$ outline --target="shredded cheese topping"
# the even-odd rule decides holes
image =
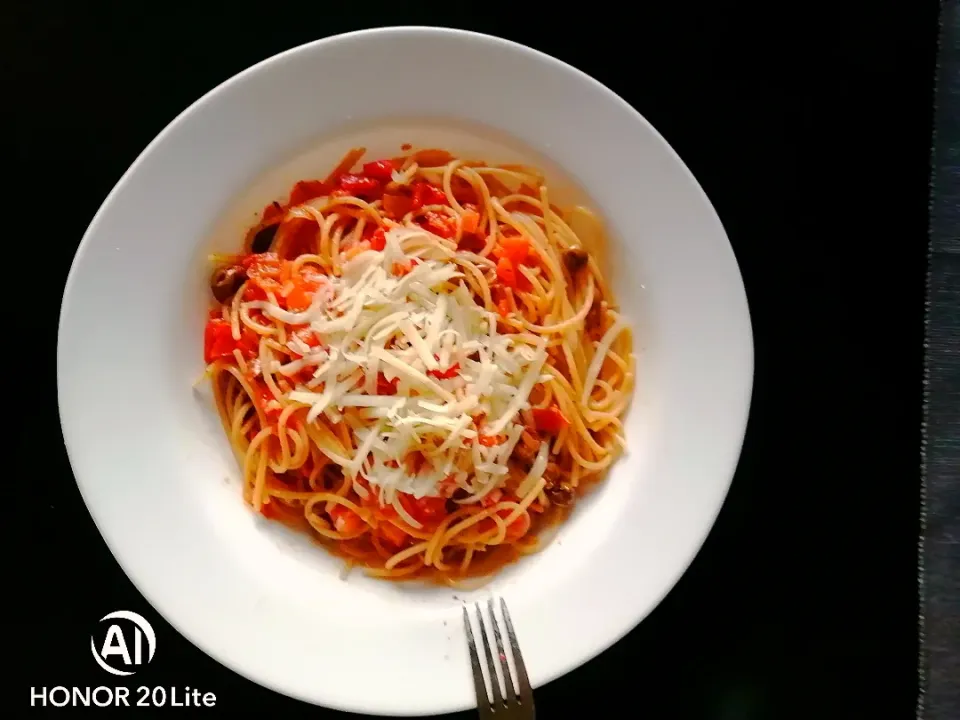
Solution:
[[[463,503],[479,502],[499,484],[507,471],[506,463],[524,428],[518,421],[547,359],[545,339],[534,335],[497,333],[497,316],[477,304],[464,282],[464,276],[441,239],[424,230],[397,227],[387,231],[384,251],[363,251],[343,264],[339,276],[333,275],[308,309],[295,314],[269,301],[249,303],[279,321],[311,328],[321,344],[315,348],[295,337],[287,345],[303,357],[283,366],[276,362],[271,370],[289,376],[305,371],[313,377],[287,394],[288,401],[308,407],[307,422],[314,422],[323,413],[333,422],[342,421],[344,409],[351,408],[370,424],[354,431],[358,448],[341,466],[347,478],[364,477],[377,492],[382,505],[393,505],[409,525],[418,526],[397,501],[399,491],[419,497],[442,494],[454,484],[468,493]],[[543,459],[524,483],[530,485],[542,473],[546,455]],[[401,243],[419,247],[413,258],[403,251]],[[408,272],[397,274],[397,263]]]

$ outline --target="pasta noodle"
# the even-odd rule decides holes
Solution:
[[[297,182],[287,202],[268,204],[237,255],[214,257],[211,288],[215,301],[205,328],[204,355],[219,414],[243,471],[243,498],[257,513],[306,530],[349,563],[385,579],[425,578],[450,583],[493,573],[500,566],[537,549],[540,530],[561,519],[586,487],[598,480],[625,447],[622,421],[635,383],[631,328],[619,313],[582,230],[600,236],[603,228],[589,208],[552,205],[542,174],[534,168],[466,161],[441,150],[423,150],[359,165],[365,150],[353,148],[325,179]]]

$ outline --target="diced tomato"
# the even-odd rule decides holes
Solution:
[[[479,213],[474,210],[467,210],[461,215],[462,229],[462,233],[475,233],[478,227],[480,218]]]
[[[266,405],[275,400],[275,397],[263,381],[256,381],[251,383],[257,392],[255,400],[259,405],[264,410]]]
[[[456,483],[454,475],[448,475],[438,484],[438,490],[441,496],[447,498],[452,497],[458,487]]]
[[[339,182],[340,188],[350,194],[358,197],[369,198],[378,194],[381,190],[381,185],[379,181],[373,178],[360,175],[346,174],[339,177]]]
[[[285,256],[294,257],[306,253],[313,253],[317,251],[316,239],[319,228],[315,220],[304,218],[293,218],[283,222],[277,233],[273,247],[282,249]]]
[[[452,217],[432,211],[427,211],[424,215],[421,225],[427,230],[443,238],[452,238],[456,232],[456,222]]]
[[[497,306],[498,314],[502,317],[507,317],[512,310],[511,309],[509,300],[507,298],[503,298],[497,302]]]
[[[485,534],[497,532],[498,526],[492,518],[488,517],[482,520],[474,526],[478,532]]]
[[[524,264],[528,259],[530,247],[529,240],[523,235],[502,236],[499,244],[501,249],[501,256],[508,258],[514,265]]]
[[[204,332],[204,361],[209,364],[218,358],[232,355],[233,346],[231,324],[220,317],[209,319]]]
[[[384,251],[386,242],[385,239],[385,233],[383,228],[377,228],[374,232],[370,239],[370,248],[376,251]]]
[[[384,374],[380,372],[377,377],[377,395],[395,395],[397,392],[397,386],[400,378],[395,378],[391,381],[387,380]]]
[[[307,309],[312,302],[315,292],[326,279],[311,266],[303,266],[297,275],[290,278],[294,286],[287,290],[284,299],[285,308],[293,312],[300,312]],[[283,274],[282,270],[280,281],[283,281]]]
[[[251,358],[256,357],[259,353],[260,336],[248,327],[244,327],[241,331],[241,337],[237,344],[237,349],[239,349],[244,357]]]
[[[419,209],[424,206],[429,205],[448,205],[447,197],[443,190],[425,182],[414,183],[413,194],[413,209]]]
[[[263,301],[267,300],[266,292],[257,284],[250,282],[246,285],[242,299],[246,301]]]
[[[422,521],[428,521],[444,517],[446,516],[446,502],[444,498],[440,497],[424,497],[416,500],[415,504],[416,510],[415,518]]]
[[[306,345],[311,348],[318,347],[321,343],[319,338],[311,328],[307,327],[304,327],[297,330],[293,333],[294,337],[295,337]],[[300,354],[291,348],[291,353],[300,358]]]
[[[519,271],[518,266],[505,256],[501,256],[498,260],[496,270],[498,279],[507,287],[516,290],[529,290],[531,286],[530,281]]]
[[[266,502],[261,505],[260,513],[266,518],[276,520],[281,519],[282,515],[278,507],[280,503],[276,502]]]
[[[260,309],[251,309],[248,314],[251,320],[258,324],[270,326],[271,322]],[[241,329],[241,333],[244,331]]]
[[[368,483],[362,477],[358,477],[355,481],[368,491],[367,492],[366,496],[361,499],[362,505],[369,507],[376,507],[379,505],[378,494],[378,489],[370,487]]]
[[[275,399],[272,393],[263,381],[247,377],[247,379],[253,388],[255,392],[253,399],[257,407],[266,417],[270,421],[275,421],[281,413],[282,409],[275,405],[268,408],[268,404],[272,403]]]
[[[322,181],[316,180],[303,180],[296,183],[291,191],[289,202],[290,205],[298,205],[317,197],[328,195],[331,189],[327,184]]]
[[[302,285],[297,285],[287,293],[286,300],[286,308],[292,312],[301,312],[309,307],[312,301],[313,296],[313,292],[308,290]]]
[[[500,435],[484,435],[482,434],[478,436],[478,443],[485,447],[492,447],[502,443],[506,440],[506,436],[502,434]]]
[[[325,182],[330,185],[335,185],[341,176],[349,172],[365,153],[365,148],[353,148],[347,152],[337,165],[326,178]]]
[[[276,253],[269,252],[265,253],[251,253],[242,258],[241,263],[248,273],[261,274],[278,274],[281,261],[279,257]]]
[[[319,273],[312,270],[301,270],[298,276],[291,278],[294,287],[306,293],[312,299],[314,294],[327,279]],[[287,304],[290,305],[289,298]]]
[[[451,161],[453,157],[447,150],[429,148],[416,151],[413,156],[420,167],[439,167],[445,165]]]
[[[363,500],[363,504],[370,507],[375,510],[378,517],[383,518],[389,517],[396,518],[396,513],[391,505],[382,506],[380,501],[379,494],[379,488],[375,486],[369,488],[368,496]]]
[[[419,473],[425,461],[425,459],[422,453],[418,451],[414,451],[407,454],[404,460],[404,465],[407,472],[411,475],[415,475]]]
[[[459,373],[460,367],[460,363],[454,363],[446,370],[428,370],[427,374],[435,377],[438,379],[449,379],[454,377]],[[440,357],[434,353],[434,357],[438,362]]]
[[[413,199],[409,196],[397,193],[388,193],[383,196],[382,200],[384,213],[393,219],[401,219],[413,209]]]
[[[406,532],[389,521],[381,522],[378,529],[381,536],[385,539],[393,546],[397,548],[401,547],[407,543],[409,538]]]
[[[342,534],[349,535],[354,533],[361,529],[364,524],[363,520],[354,512],[348,508],[338,504],[333,507],[329,513],[335,529]]]
[[[427,496],[420,498],[415,498],[411,495],[402,492],[399,496],[400,502],[403,507],[414,519],[423,524],[432,524],[430,523],[446,516],[446,500],[441,497],[433,497]]]
[[[482,498],[480,502],[483,507],[490,507],[500,502],[503,496],[502,490],[498,489],[495,489]]]
[[[399,516],[392,504],[381,505],[378,497],[374,497],[374,503],[377,507],[377,512],[380,517],[390,519],[395,519]],[[398,467],[395,461],[389,461],[384,464],[388,467]]]
[[[278,202],[274,201],[266,206],[265,207],[261,215],[261,222],[260,224],[265,226],[274,224],[284,217],[285,212],[283,208]]]
[[[425,196],[426,188],[429,187],[426,183],[418,182],[413,185],[412,205],[412,209],[417,210],[421,208],[425,203]]]
[[[513,262],[505,256],[500,258],[497,264],[496,271],[498,279],[508,287],[513,288],[517,288],[517,271]]]
[[[391,269],[393,275],[401,277],[411,272],[414,267],[419,264],[419,260],[416,258],[411,258],[405,262],[394,262]]]
[[[252,357],[257,354],[259,345],[259,337],[249,328],[243,327],[240,340],[235,340],[232,335],[231,323],[220,317],[212,317],[208,320],[204,333],[204,359],[207,364],[219,358],[232,357],[234,349],[239,349],[245,357]]]
[[[486,240],[478,234],[474,234],[464,233],[461,238],[458,244],[458,250],[477,253],[483,250],[486,244]]]
[[[242,263],[245,268],[250,282],[265,292],[271,292],[278,293],[282,286],[280,279],[283,262],[276,253],[261,253],[259,254],[250,254],[243,259]]]
[[[533,409],[534,422],[538,431],[550,434],[556,434],[569,425],[569,421],[562,413],[557,405],[551,405],[549,408]]]
[[[472,184],[460,177],[455,176],[451,178],[451,190],[455,199],[463,206],[473,205],[478,202],[478,195]]]
[[[390,182],[392,178],[392,173],[395,168],[392,161],[387,159],[366,163],[362,166],[364,175],[375,179],[384,183]]]

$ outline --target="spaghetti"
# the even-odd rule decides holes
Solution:
[[[424,577],[454,583],[465,577],[490,574],[501,565],[538,548],[539,531],[562,516],[589,483],[599,479],[625,446],[622,421],[635,382],[631,332],[616,308],[595,257],[587,250],[602,238],[599,221],[584,207],[559,208],[551,203],[542,175],[532,167],[467,162],[441,150],[424,150],[360,165],[364,149],[353,149],[325,179],[297,182],[287,202],[268,204],[237,256],[215,256],[211,287],[216,302],[205,327],[204,354],[219,414],[242,466],[244,499],[258,514],[307,529],[350,564],[386,578]]]

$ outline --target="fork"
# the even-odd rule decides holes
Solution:
[[[480,634],[479,652],[466,605],[463,606],[463,619],[470,655],[480,719],[515,720],[535,720],[535,711],[532,691],[509,613],[505,601],[500,599],[501,611],[516,674],[516,682],[512,676],[504,646],[501,628],[496,616],[493,598],[488,601],[488,610],[496,646],[496,653],[490,641],[483,611],[479,603],[475,605]],[[490,696],[484,676],[484,668],[490,679]],[[497,670],[498,665],[503,682],[502,686]]]

